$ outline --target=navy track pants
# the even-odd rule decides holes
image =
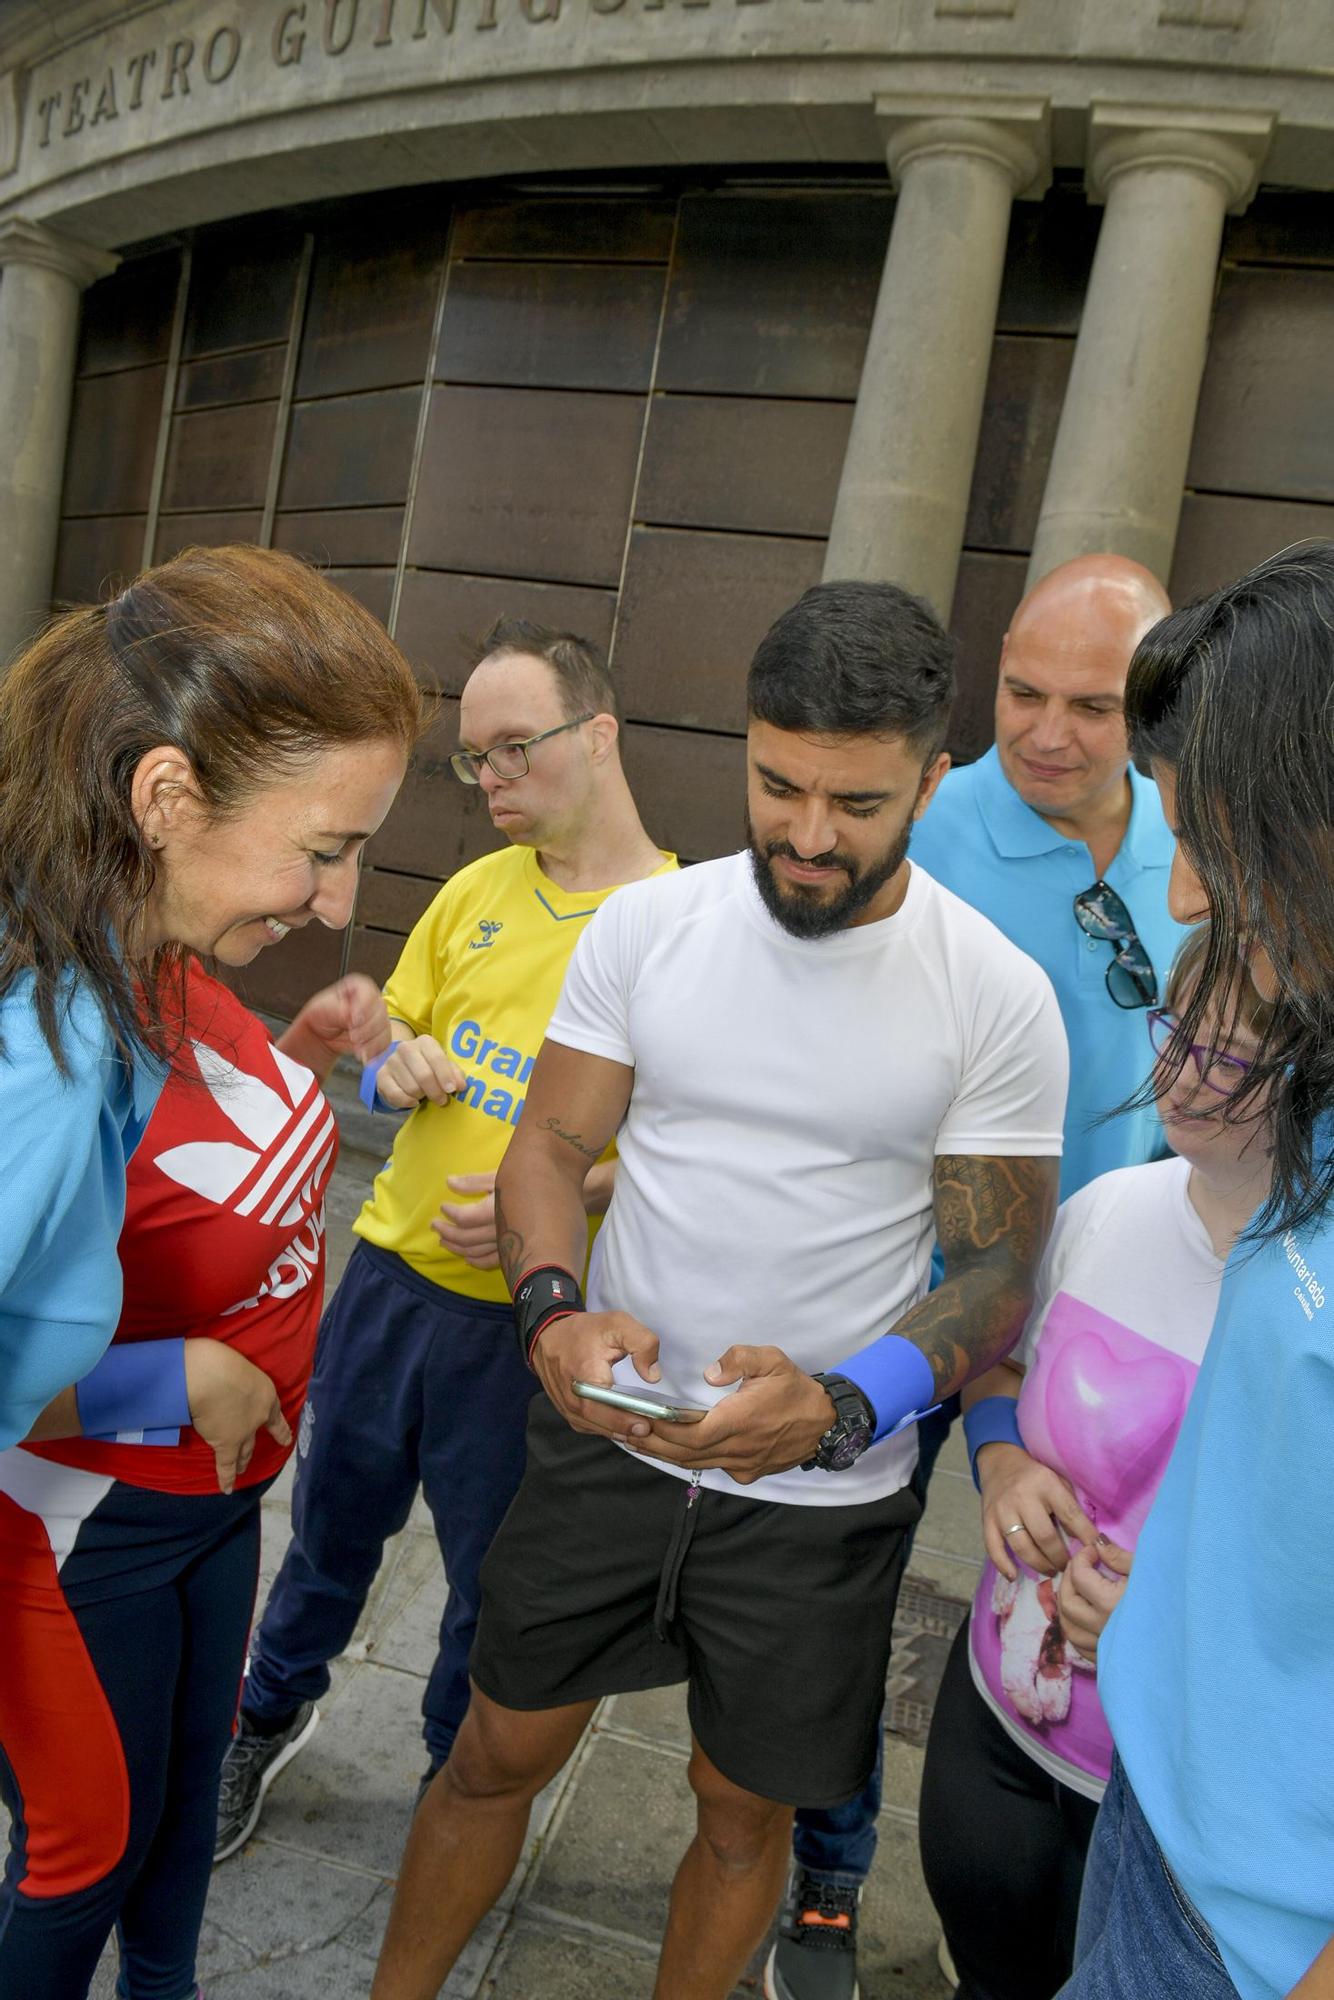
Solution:
[[[523,1475],[527,1406],[538,1384],[519,1353],[510,1306],[465,1299],[430,1282],[393,1254],[359,1241],[322,1323],[300,1439],[292,1511],[293,1537],[256,1634],[243,1698],[246,1712],[274,1721],[329,1688],[328,1662],[348,1646],[389,1539],[405,1525],[419,1483],[431,1510],[448,1581],[436,1661],[423,1698],[424,1735],[433,1765],[445,1761],[469,1702],[468,1660],[477,1621],[480,1565]]]

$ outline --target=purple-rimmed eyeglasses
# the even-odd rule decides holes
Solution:
[[[1191,1044],[1188,1051],[1202,1084],[1217,1094],[1228,1097],[1237,1089],[1252,1067],[1250,1062],[1206,1045]],[[1172,1037],[1179,1025],[1179,1017],[1169,1010],[1151,1009],[1146,1017],[1150,1041],[1156,1054],[1160,1056],[1166,1053]]]

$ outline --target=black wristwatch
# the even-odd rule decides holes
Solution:
[[[836,1412],[835,1421],[821,1436],[814,1455],[800,1466],[802,1470],[820,1469],[830,1472],[840,1472],[851,1468],[871,1444],[875,1425],[874,1411],[862,1391],[846,1377],[836,1374],[815,1373],[812,1379],[821,1385],[833,1401]]]

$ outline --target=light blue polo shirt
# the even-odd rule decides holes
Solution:
[[[1334,1441],[1334,1214],[1257,1251],[1243,1242],[1228,1262],[1214,1328],[1168,1469],[1138,1543],[1129,1587],[1098,1644],[1098,1689],[1131,1784],[1171,1868],[1211,1929],[1241,2000],[1280,2000],[1334,1934],[1334,1541],[1329,1520]]]
[[[1073,914],[1074,896],[1092,885],[1097,875],[1087,845],[1069,840],[1023,801],[1004,776],[995,747],[974,764],[949,772],[912,836],[911,859],[983,914],[1045,970],[1055,990],[1070,1045],[1071,1067],[1060,1190],[1062,1200],[1102,1173],[1153,1158],[1163,1150],[1157,1114],[1148,1109],[1099,1125],[1096,1119],[1141,1086],[1153,1065],[1144,1010],[1119,1009],[1106,990],[1105,976],[1113,948],[1082,933]],[[1156,971],[1161,997],[1173,957],[1186,933],[1167,913],[1167,888],[1174,847],[1153,783],[1131,769],[1132,807],[1126,834],[1105,878],[1125,901]]]
[[[85,986],[66,987],[59,1026],[69,1074],[61,1075],[36,1022],[30,974],[22,974],[0,1001],[0,1272],[0,1450],[21,1440],[52,1397],[90,1372],[110,1342],[120,1314],[122,1283],[117,1244],[124,1216],[126,1165],[152,1114],[163,1080],[143,1063],[128,1066],[116,1052],[101,1008]]]

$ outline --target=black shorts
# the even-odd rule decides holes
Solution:
[[[829,1807],[855,1798],[872,1769],[885,1693],[891,1625],[905,1553],[905,1533],[921,1512],[911,1489],[858,1506],[800,1506],[697,1489],[605,1440],[572,1431],[544,1395],[531,1403],[525,1478],[483,1565],[480,1622],[471,1662],[473,1680],[492,1701],[515,1710],[536,1710],[687,1681],[690,1724],[707,1757],[738,1787],[782,1803]]]

